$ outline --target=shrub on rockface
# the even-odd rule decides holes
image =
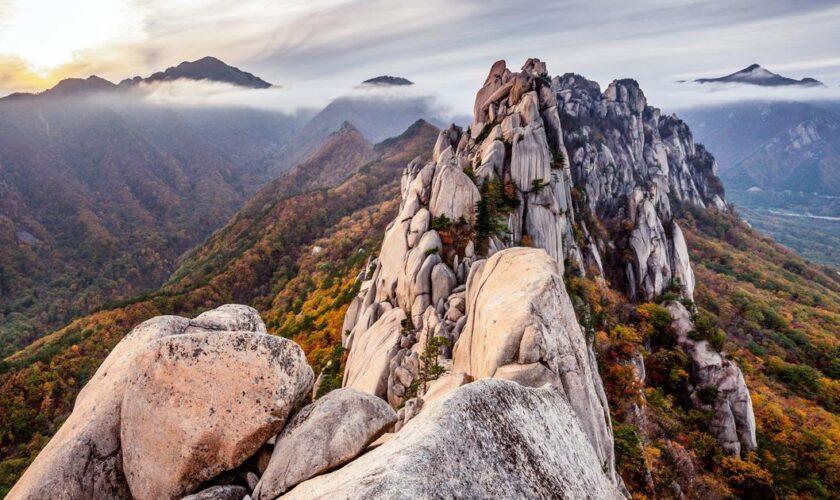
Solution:
[[[718,322],[715,316],[705,311],[701,310],[693,315],[692,319],[695,325],[695,330],[689,333],[689,337],[693,340],[698,341],[706,340],[713,347],[718,351],[722,351],[726,335],[724,331],[718,327]]]
[[[475,229],[477,246],[480,254],[486,255],[490,238],[495,236],[506,240],[509,232],[506,220],[507,215],[519,205],[518,200],[510,187],[497,178],[486,180],[480,187],[480,199],[476,204]]]

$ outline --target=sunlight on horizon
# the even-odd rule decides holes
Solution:
[[[34,71],[43,75],[55,68],[76,61],[82,51],[93,49],[115,44],[140,40],[144,39],[144,24],[140,9],[132,3],[124,0],[79,0],[71,2],[59,0],[18,0],[13,2],[6,12],[0,12],[0,55],[12,56],[21,59]]]

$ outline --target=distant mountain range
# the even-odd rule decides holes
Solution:
[[[834,102],[760,101],[756,100],[680,111],[679,115],[691,126],[697,140],[707,146],[715,155],[719,163],[719,174],[726,188],[728,199],[738,207],[739,214],[755,227],[817,262],[840,266],[840,254],[836,250],[840,237],[840,124],[840,105]]]
[[[263,89],[273,87],[271,84],[249,73],[229,65],[214,57],[206,57],[190,62],[183,62],[176,66],[153,74],[146,78],[138,76],[123,80],[117,84],[93,74],[86,78],[68,78],[61,81],[53,87],[38,94],[28,93],[15,93],[0,99],[0,101],[30,97],[34,95],[49,96],[66,96],[131,88],[143,83],[164,82],[180,80],[209,81],[223,83],[246,88]]]
[[[782,76],[772,72],[764,68],[758,64],[751,64],[750,66],[726,76],[714,78],[704,78],[693,80],[698,83],[737,83],[769,87],[788,86],[801,86],[805,87],[824,86],[822,82],[812,78],[805,78],[798,80]]]
[[[323,110],[305,110],[292,114],[241,106],[164,106],[144,99],[144,92],[135,92],[141,82],[167,82],[175,79],[212,80],[261,90],[271,84],[209,56],[117,85],[97,76],[67,79],[39,94],[19,93],[0,99],[0,356],[16,349],[61,324],[112,301],[125,299],[161,285],[176,266],[179,256],[215,231],[251,194],[299,164],[293,182],[276,187],[288,193],[317,188],[344,179],[347,166],[321,161],[325,157],[350,159],[360,165],[370,158],[373,144],[399,134],[421,117],[441,125],[429,98],[389,93],[387,101],[379,91],[386,86],[405,87],[405,78],[376,77],[371,84],[333,101]]]
[[[747,189],[754,187],[779,191],[786,190],[812,192],[828,195],[840,195],[840,116],[830,108],[815,103],[793,102],[746,102],[681,111],[680,116],[690,123],[697,139],[715,153],[720,165],[721,178],[728,188]]]

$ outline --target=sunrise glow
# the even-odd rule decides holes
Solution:
[[[143,37],[143,23],[140,9],[127,2],[110,0],[79,0],[71,2],[59,0],[17,0],[12,3],[0,24],[0,55],[19,58],[34,71],[44,73],[62,65],[74,62],[85,51],[111,45],[139,40]]]

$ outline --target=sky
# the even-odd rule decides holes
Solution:
[[[616,78],[636,78],[654,105],[679,108],[702,102],[741,98],[741,93],[702,91],[675,81],[730,73],[755,62],[792,78],[814,77],[828,84],[831,96],[840,97],[840,0],[635,0],[631,1],[583,0],[237,0],[0,0],[0,96],[16,91],[40,91],[67,77],[85,77],[93,73],[113,81],[137,75],[145,76],[183,61],[212,55],[284,88],[271,98],[317,106],[370,77],[385,74],[403,76],[416,82],[419,88],[435,93],[457,112],[470,112],[475,93],[495,60],[506,59],[510,67],[517,68],[530,56],[546,61],[551,74],[575,72],[605,84]]]

